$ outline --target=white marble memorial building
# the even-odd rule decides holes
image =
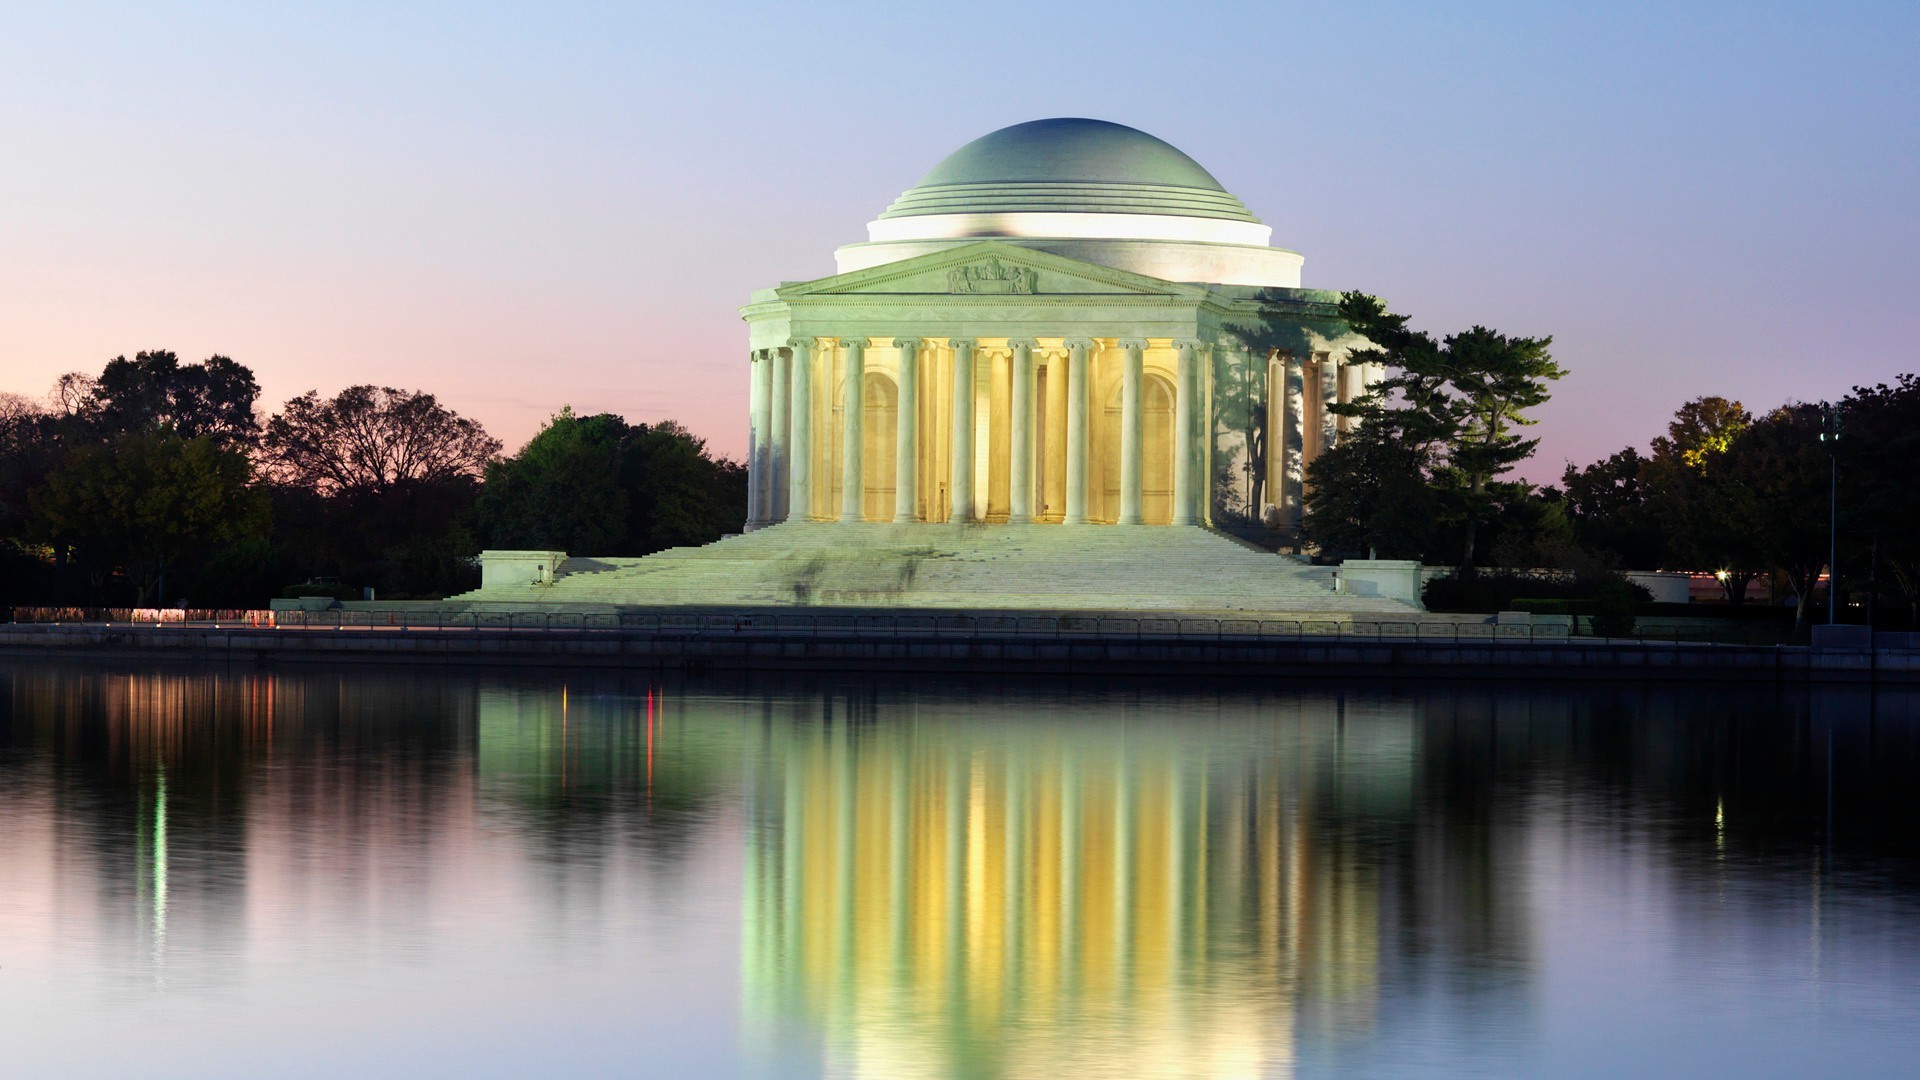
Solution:
[[[1298,524],[1304,468],[1347,424],[1324,406],[1354,395],[1379,372],[1343,362],[1355,341],[1335,318],[1336,293],[1300,288],[1301,254],[1269,245],[1271,230],[1189,156],[1157,138],[1117,123],[1052,118],[1007,127],[962,146],[868,225],[868,240],[839,248],[834,276],[757,291],[743,311],[751,343],[749,530],[787,521],[1278,526]]]
[[[463,599],[561,609],[824,606],[965,611],[1235,612],[1290,619],[1349,619],[1361,611],[1401,619],[1418,591],[1419,566],[1344,567],[1338,590],[1331,571],[1219,533],[1284,543],[1300,519],[1304,466],[1341,436],[1344,423],[1326,405],[1351,398],[1380,373],[1346,361],[1357,342],[1337,319],[1337,293],[1300,289],[1301,255],[1269,245],[1271,230],[1197,163],[1167,143],[1124,125],[1053,118],[997,130],[956,151],[868,226],[868,240],[840,248],[836,275],[759,290],[741,311],[750,331],[750,511],[745,535],[634,559],[548,551],[482,553],[483,588]]]

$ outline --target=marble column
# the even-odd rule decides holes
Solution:
[[[1304,447],[1306,434],[1305,391],[1305,372],[1301,358],[1290,352],[1282,352],[1281,359],[1284,366],[1285,419],[1282,434],[1284,440],[1281,455],[1284,477],[1282,519],[1287,525],[1299,525],[1303,519],[1304,461]]]
[[[1118,524],[1137,525],[1143,522],[1142,504],[1143,500],[1143,416],[1142,412],[1143,372],[1143,355],[1148,343],[1143,339],[1127,339],[1119,343],[1124,351],[1121,447],[1121,504]]]
[[[1030,339],[1015,339],[1009,343],[1012,350],[1010,407],[1011,411],[1009,509],[1009,524],[1025,524],[1033,521],[1033,397],[1034,377],[1032,353],[1037,343]]]
[[[864,404],[864,360],[865,338],[841,337],[840,342],[845,351],[843,395],[842,502],[839,521],[846,523],[863,521],[863,474],[862,463]]]
[[[1174,444],[1174,501],[1172,519],[1174,525],[1198,525],[1196,489],[1198,482],[1198,450],[1195,438],[1196,400],[1199,394],[1199,366],[1202,343],[1195,341],[1177,342],[1178,357]]]
[[[811,406],[812,364],[813,340],[797,338],[789,341],[788,347],[791,353],[790,440],[788,509],[790,521],[808,521],[812,514],[811,472],[814,424]]]
[[[954,353],[953,372],[951,479],[950,494],[952,505],[951,521],[955,524],[977,521],[973,494],[975,462],[974,442],[975,414],[974,353],[977,342],[970,339],[955,339],[948,342]]]
[[[749,505],[745,528],[750,531],[765,526],[769,518],[771,479],[771,395],[770,390],[772,365],[766,350],[756,350],[751,356],[750,383],[749,465]]]
[[[895,482],[896,490],[895,523],[911,523],[918,520],[917,493],[918,351],[921,344],[920,339],[894,339],[893,345],[899,350],[899,364]]]
[[[1066,502],[1063,523],[1069,525],[1087,525],[1088,451],[1088,407],[1090,384],[1089,355],[1094,342],[1087,338],[1073,338],[1065,342],[1069,352],[1069,362],[1066,423]]]
[[[1322,423],[1320,444],[1316,452],[1316,457],[1337,445],[1339,429],[1338,424],[1339,417],[1328,407],[1339,402],[1339,368],[1328,353],[1316,354],[1316,364],[1319,374],[1319,390],[1322,405],[1320,412]]]
[[[1068,352],[1054,348],[1046,353],[1046,394],[1040,430],[1043,434],[1036,452],[1044,463],[1041,467],[1042,480],[1036,495],[1038,518],[1052,523],[1062,518],[1065,506],[1066,440],[1064,425],[1066,410],[1068,379],[1067,368]]]
[[[788,475],[791,469],[791,437],[789,395],[791,384],[791,365],[787,351],[778,348],[769,350],[773,365],[771,380],[772,459],[770,500],[771,504],[770,523],[785,522],[790,514]]]

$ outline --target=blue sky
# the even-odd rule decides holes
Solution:
[[[751,289],[832,272],[831,253],[948,152],[988,130],[1040,116],[1086,115],[1140,126],[1195,156],[1306,258],[1306,285],[1369,290],[1438,333],[1476,323],[1554,338],[1568,376],[1543,414],[1536,479],[1653,436],[1683,399],[1720,392],[1757,407],[1829,396],[1915,368],[1920,199],[1920,4],[1568,5],[1012,4],[494,5],[4,5],[0,20],[0,389],[40,395],[57,375],[146,347],[231,354],[261,374],[267,403],[366,380],[430,389],[516,446],[559,406],[682,419],[732,453],[745,442],[746,340],[736,310]]]

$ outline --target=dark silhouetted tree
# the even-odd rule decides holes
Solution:
[[[360,385],[347,388],[331,399],[321,399],[315,390],[291,400],[267,423],[263,441],[269,473],[276,481],[329,497],[370,495],[421,482],[437,482],[459,477],[477,478],[502,445],[478,423],[448,410],[430,393]]]
[[[38,526],[49,539],[75,547],[96,572],[124,566],[142,603],[164,602],[168,569],[189,558],[207,554],[218,546],[263,535],[269,522],[265,495],[249,485],[252,469],[243,451],[224,448],[209,436],[184,439],[167,432],[135,432],[106,445],[87,445],[70,450],[32,501]]]

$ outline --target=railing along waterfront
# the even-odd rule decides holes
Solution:
[[[11,613],[15,623],[33,623],[308,630],[623,632],[653,636],[851,638],[914,638],[1068,640],[1080,639],[1374,641],[1453,643],[1624,643],[1782,645],[1779,631],[1763,627],[1641,626],[1632,633],[1608,636],[1572,632],[1564,624],[1541,626],[1528,623],[1458,621],[1441,618],[1402,620],[1274,619],[1224,617],[989,614],[822,613],[816,612],[626,612],[331,610],[302,611],[150,609],[16,608]]]

